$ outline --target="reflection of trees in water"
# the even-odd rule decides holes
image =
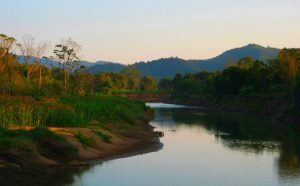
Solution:
[[[292,128],[288,128],[286,125],[278,126],[267,121],[262,118],[258,118],[252,115],[242,115],[235,113],[221,113],[223,114],[210,113],[207,115],[202,115],[200,110],[189,110],[184,112],[181,110],[173,110],[173,118],[175,122],[184,123],[188,125],[201,125],[206,129],[213,132],[215,135],[217,140],[221,142],[224,146],[234,150],[245,152],[260,154],[266,151],[273,152],[279,152],[279,158],[277,159],[278,175],[281,180],[286,180],[286,179],[298,181],[300,180],[300,138],[299,133],[297,133]]]
[[[21,171],[13,167],[9,167],[1,170],[1,179],[0,185],[7,185],[30,186],[37,185],[46,186],[60,186],[71,185],[77,180],[76,178],[80,177],[84,172],[90,169],[90,167],[79,167],[57,168],[51,168],[40,166],[32,166],[26,167]]]
[[[261,141],[263,142],[253,141],[235,140],[222,140],[222,144],[225,146],[230,148],[230,149],[244,152],[248,153],[252,153],[261,154],[266,151],[273,152],[278,152],[280,148],[280,144],[275,142]]]
[[[300,179],[300,154],[299,143],[295,144],[296,143],[283,143],[281,152],[277,162],[278,166],[278,173],[280,177],[285,178],[289,178]]]
[[[77,180],[74,178],[79,177],[80,178],[83,173],[89,170],[92,167],[87,166],[83,167],[75,167],[77,168],[71,167],[63,169],[57,169],[49,172],[47,176],[45,177],[44,182],[46,182],[42,185],[49,186],[60,186],[71,185]]]
[[[173,114],[171,110],[167,109],[156,109],[155,112],[155,118],[154,116],[155,120],[153,121],[158,122],[162,125],[173,125],[175,124],[173,118]]]

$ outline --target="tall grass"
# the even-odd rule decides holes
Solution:
[[[75,112],[82,114],[83,120],[87,121],[96,120],[102,122],[113,122],[111,123],[119,122],[124,123],[135,124],[136,120],[142,116],[146,108],[145,104],[143,102],[135,101],[131,101],[125,98],[114,96],[104,96],[99,95],[95,96],[91,96],[81,97],[70,96],[61,98],[61,102],[65,104],[71,105],[75,110]]]
[[[54,103],[47,103],[32,101],[25,101],[5,99],[0,99],[0,127],[21,127],[28,126],[32,127],[41,126],[68,126],[68,124],[72,124],[74,126],[80,126],[81,123],[80,116],[76,114],[73,108],[66,105]]]
[[[65,127],[84,127],[90,124],[91,121],[95,120],[101,123],[124,123],[135,124],[136,120],[142,116],[146,108],[144,103],[140,102],[126,100],[126,98],[110,96],[92,96],[82,97],[68,96],[61,98],[56,102],[36,101],[26,101],[4,98],[0,99],[0,127],[20,127],[29,126],[33,127],[40,126]]]

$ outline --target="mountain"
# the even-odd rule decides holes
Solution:
[[[205,70],[212,72],[224,69],[228,61],[232,60],[236,61],[244,57],[251,57],[257,60],[266,61],[269,59],[276,58],[278,54],[279,49],[267,47],[263,47],[255,44],[250,44],[244,47],[236,48],[232,49],[225,52],[220,55],[210,59],[202,60],[187,60],[173,57],[169,58],[164,58],[156,60],[145,62],[138,62],[134,64],[140,71],[142,76],[150,75],[158,79],[166,77],[174,77],[178,73],[184,74],[189,73],[196,73]],[[87,68],[87,72],[94,74],[102,72],[119,72],[125,68],[126,68],[126,65],[118,63],[105,61],[90,62],[88,61],[80,61],[80,66],[83,66]],[[60,67],[59,63],[55,61],[48,59],[42,58],[41,63],[46,66]],[[19,61],[24,64],[24,57],[19,55]]]
[[[79,61],[79,66],[83,66],[86,67],[88,72],[91,73],[108,72],[118,72],[125,68],[127,66],[122,64],[113,62],[103,61],[92,62],[86,61]],[[47,67],[56,67],[58,68],[62,66],[56,61],[52,60],[48,58],[42,58],[41,60],[41,64],[42,64]],[[25,63],[25,61],[24,56],[18,56],[18,61],[21,63]],[[32,63],[35,60],[31,60]]]
[[[87,73],[88,72],[92,74],[96,74],[102,72],[119,72],[125,68],[126,68],[126,65],[123,64],[110,62],[100,63],[97,62],[96,64],[87,69]]]
[[[249,44],[249,45],[242,47],[229,50],[214,58],[206,60],[202,60],[196,61],[195,62],[196,67],[200,69],[200,70],[205,69],[209,71],[213,71],[222,70],[224,69],[227,62],[231,60],[235,61],[240,59],[244,57],[251,57],[256,60],[260,60],[265,62],[269,59],[276,58],[278,54],[279,50],[279,49],[267,47],[267,48],[254,44]]]
[[[156,79],[160,79],[166,77],[174,77],[178,73],[186,74],[187,73],[196,73],[205,70],[210,71],[214,71],[223,70],[227,62],[231,60],[238,60],[244,57],[251,57],[257,60],[267,61],[269,59],[276,58],[278,54],[279,49],[267,47],[263,47],[255,44],[249,44],[249,45],[242,47],[229,50],[216,57],[210,59],[204,60],[186,60],[178,58],[164,58],[152,61],[135,63],[134,65],[140,70],[142,75],[150,75],[156,78]]]
[[[190,60],[186,60],[178,58],[170,57],[172,58],[164,58],[147,62],[143,62],[135,63],[134,66],[140,71],[142,76],[149,75],[150,75],[156,78],[156,79],[160,79],[166,77],[174,77],[176,73],[183,73],[181,74],[190,73],[196,73],[200,71],[197,67],[195,62],[193,62]]]

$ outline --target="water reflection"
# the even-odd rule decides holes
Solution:
[[[102,164],[82,169],[75,169],[57,171],[52,175],[43,179],[51,185],[81,185],[85,186],[104,185],[123,185],[127,186],[138,185],[156,186],[163,185],[203,185],[208,186],[213,185],[262,185],[266,186],[283,185],[299,185],[300,181],[300,138],[295,131],[284,126],[273,125],[261,118],[250,116],[242,116],[238,114],[214,113],[207,113],[204,109],[181,107],[172,108],[172,105],[168,105],[168,108],[155,108],[155,116],[152,124],[160,131],[165,132],[165,137],[161,139],[164,144],[163,149],[157,152],[121,159],[105,162]]]
[[[65,186],[72,185],[75,181],[76,183],[76,179],[81,177],[84,173],[85,172],[91,169],[91,167],[87,166],[83,167],[72,167],[61,169],[54,169],[49,172],[47,176],[43,177],[42,183],[40,183],[40,185],[49,186]]]
[[[168,125],[173,127],[183,125],[189,125],[190,127],[197,126],[201,126],[211,133],[215,135],[216,140],[222,144],[223,146],[232,150],[248,153],[262,154],[266,152],[279,152],[279,157],[275,158],[279,180],[285,183],[287,182],[296,184],[300,182],[300,136],[292,128],[288,128],[285,126],[275,126],[272,124],[261,118],[250,116],[241,115],[233,113],[205,113],[205,110],[193,108],[185,108],[183,109],[157,109],[155,117],[157,121],[169,121],[167,122],[163,122],[163,125]]]

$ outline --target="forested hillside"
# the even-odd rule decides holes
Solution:
[[[211,72],[221,70],[225,68],[227,64],[236,63],[240,59],[244,57],[250,57],[256,60],[259,60],[265,62],[269,59],[276,58],[279,50],[274,48],[266,48],[255,44],[251,44],[244,47],[229,50],[218,56],[217,57],[205,60],[186,60],[178,58],[164,58],[157,60],[146,62],[141,62],[134,64],[140,71],[142,75],[150,75],[158,79],[169,77],[174,77],[178,73],[184,74],[191,73],[195,73],[206,70]]]

